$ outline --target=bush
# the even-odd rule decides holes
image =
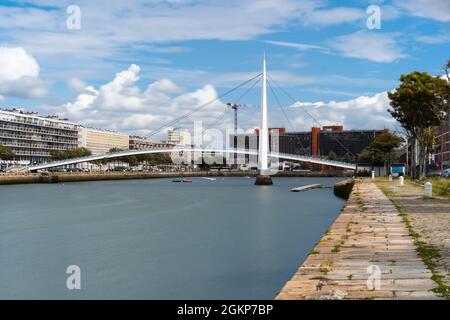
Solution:
[[[370,172],[366,170],[361,170],[363,171],[358,171],[355,176],[358,177],[371,177],[371,172]]]

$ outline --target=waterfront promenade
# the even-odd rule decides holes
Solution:
[[[368,179],[361,179],[356,182],[347,204],[339,216],[294,275],[291,280],[287,282],[276,298],[281,300],[300,299],[441,299],[431,290],[438,286],[431,278],[433,274],[426,266],[417,253],[416,246],[402,215],[395,206],[375,184]]]
[[[414,183],[409,180],[405,180],[404,186],[399,187],[397,181],[390,182],[385,179],[377,179],[376,183],[395,204],[408,220],[414,236],[421,246],[425,255],[425,260],[434,273],[434,277],[440,285],[439,291],[449,297],[450,291],[450,199],[433,195],[433,198],[424,198],[424,187]]]

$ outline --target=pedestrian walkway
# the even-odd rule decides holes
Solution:
[[[435,265],[435,272],[441,277],[444,284],[450,287],[450,199],[439,197],[425,198],[423,187],[417,185],[406,179],[404,186],[400,187],[396,181],[389,182],[385,180],[381,180],[376,183],[389,191],[390,196],[407,216],[414,230],[421,236],[420,240],[425,242],[435,248],[439,251],[439,257],[433,259],[432,263]]]
[[[440,299],[431,290],[436,287],[436,283],[431,280],[432,273],[428,270],[416,252],[416,248],[402,219],[394,205],[373,182],[367,179],[357,181],[346,206],[332,226],[303,263],[290,281],[289,280],[276,298],[282,299]]]

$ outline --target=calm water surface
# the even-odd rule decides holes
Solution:
[[[254,178],[217,178],[216,182],[192,177],[193,184],[173,183],[171,179],[108,181],[56,184],[0,186],[0,298],[57,298],[66,299],[79,298],[188,299],[272,299],[296,270],[313,246],[336,218],[344,202],[333,195],[331,189],[318,189],[300,193],[289,192],[290,188],[312,183],[331,186],[340,179],[334,178],[274,178],[274,186],[253,186]],[[66,290],[66,267],[77,264],[81,269],[81,290]]]

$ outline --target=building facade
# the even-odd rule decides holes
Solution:
[[[439,163],[442,168],[446,168],[450,167],[450,109],[447,116],[447,119],[443,122],[441,126],[437,127],[436,134],[436,144],[435,148],[437,151],[433,156],[435,163]]]
[[[181,146],[189,146],[192,144],[192,140],[190,132],[177,128],[172,129],[174,130],[168,130],[167,135],[168,139],[167,140],[168,143]]]
[[[162,148],[171,148],[175,146],[176,145],[171,143],[165,142],[156,142],[148,140],[142,137],[136,136],[130,136],[129,139],[129,148],[130,150],[139,149]]]
[[[273,128],[269,129],[269,144],[270,150],[275,150],[281,153],[318,156],[327,157],[331,152],[335,153],[338,158],[342,158],[348,154],[350,156],[354,158],[361,153],[363,149],[367,147],[381,130],[344,130],[343,126],[325,126],[322,128],[313,127],[310,132],[287,132],[282,128]],[[238,134],[236,138],[233,134],[230,138],[230,147],[237,148],[254,149],[258,149],[258,130],[253,134]]]
[[[0,110],[0,144],[9,148],[14,152],[16,161],[25,161],[29,163],[41,163],[49,161],[51,156],[51,152],[59,152],[71,149],[76,148],[78,144],[78,126],[68,121],[54,116],[44,117],[36,113],[28,112],[18,109],[12,109],[10,110]]]
[[[115,148],[125,150],[129,150],[129,135],[122,133],[100,129],[89,128],[80,126],[79,129],[79,136],[78,147],[83,147],[88,149],[94,154],[108,153],[110,149]]]
[[[349,130],[345,131],[321,131],[318,138],[318,147],[320,156],[328,156],[332,152],[339,157],[345,156],[346,155],[355,156],[361,153],[374,139],[377,133],[382,132],[378,130]]]

